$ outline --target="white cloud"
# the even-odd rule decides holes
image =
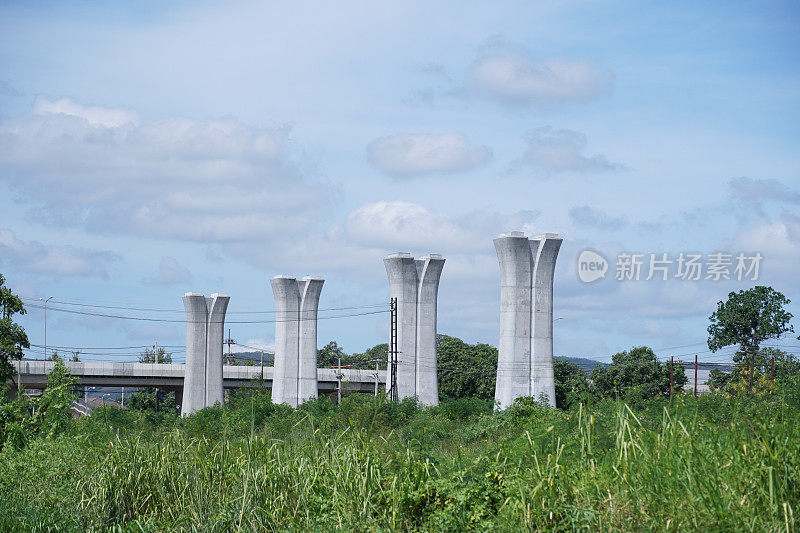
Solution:
[[[420,205],[402,201],[383,201],[365,205],[351,212],[348,216],[346,226],[346,235],[349,241],[362,246],[385,248],[389,247],[396,251],[412,251],[417,250],[459,252],[486,248],[495,234],[510,229],[531,230],[533,221],[540,215],[535,211],[526,211],[507,216],[480,212],[472,213],[459,217],[453,217],[432,211]]]
[[[18,239],[12,231],[7,229],[0,229],[0,265],[10,265],[22,271],[48,275],[63,276],[107,276],[107,265],[121,258],[113,252],[88,250],[71,246],[48,246],[36,241],[25,242]]]
[[[473,63],[470,74],[472,87],[480,93],[511,105],[550,104],[590,100],[610,91],[613,83],[613,74],[589,61],[571,61],[563,59],[554,59],[538,62],[527,54],[505,53],[481,58]]]
[[[384,246],[391,245],[402,248],[439,248],[455,243],[460,247],[469,241],[471,236],[467,231],[453,220],[443,215],[437,214],[420,205],[401,201],[387,202],[383,201],[363,206],[355,210],[348,215],[346,227],[347,234],[354,242],[369,246]]]
[[[181,265],[175,258],[165,256],[161,260],[159,266],[159,271],[156,276],[144,280],[147,284],[170,285],[185,282],[191,280],[191,274],[189,270]]]
[[[472,146],[468,138],[460,134],[453,133],[440,135],[400,134],[376,139],[367,146],[367,158],[378,169],[395,177],[409,177],[437,173],[447,174],[472,170],[486,163],[492,156],[492,150],[485,146]]]
[[[230,119],[201,121],[189,119],[135,120],[125,111],[80,106],[64,98],[55,102],[39,99],[35,114],[0,122],[0,180],[6,181],[24,200],[38,205],[37,216],[57,225],[81,225],[93,231],[203,241],[252,241],[277,236],[285,227],[304,228],[327,202],[328,188],[307,184],[288,151],[286,129],[255,129]]]
[[[797,264],[800,257],[800,212],[786,212],[775,221],[762,221],[737,235],[730,246],[731,252],[743,252],[749,254],[760,252],[763,257],[759,278],[757,284],[764,284],[773,285],[776,290],[785,293],[796,288]]]
[[[72,101],[67,98],[62,98],[55,100],[49,100],[43,97],[37,97],[34,103],[33,113],[37,115],[59,114],[67,116],[80,118],[86,120],[89,124],[103,126],[110,128],[118,127],[130,123],[136,122],[136,115],[129,111],[121,109],[107,108],[96,106],[85,106]]]
[[[626,225],[628,220],[623,216],[615,217],[607,214],[600,210],[586,205],[570,209],[569,216],[572,222],[577,225],[596,228],[611,231],[620,229]]]
[[[532,132],[527,139],[527,149],[521,158],[512,165],[513,167],[527,166],[546,174],[570,172],[576,172],[580,173],[617,171],[623,169],[621,164],[610,162],[602,153],[589,156],[583,154],[588,143],[585,135],[575,131],[564,129],[554,129],[550,127],[542,127]]]
[[[250,352],[262,350],[271,354],[274,353],[275,347],[274,341],[268,341],[263,338],[252,338],[243,343],[246,346],[238,345],[233,345],[231,348],[231,352],[235,353],[246,352]]]

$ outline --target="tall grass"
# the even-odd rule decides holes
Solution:
[[[636,409],[614,401],[564,412],[531,405],[494,415],[481,405],[420,409],[411,402],[400,405],[377,403],[368,397],[350,397],[338,408],[321,399],[296,411],[270,406],[263,397],[237,399],[224,409],[207,410],[187,419],[152,419],[132,413],[113,413],[113,430],[97,415],[76,425],[71,433],[53,441],[39,441],[22,451],[4,450],[0,455],[0,489],[11,496],[0,504],[0,531],[56,525],[73,530],[124,528],[129,530],[410,531],[625,530],[796,531],[800,494],[800,432],[797,407],[767,399],[757,403],[711,395],[700,399],[680,399],[672,404],[656,402]],[[35,485],[37,478],[56,482],[58,489],[50,500],[35,502],[45,491]]]

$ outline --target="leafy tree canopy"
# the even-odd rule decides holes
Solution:
[[[140,353],[138,358],[140,363],[171,364],[172,362],[172,354],[166,352],[164,348],[160,347],[156,349],[145,349],[145,351]]]
[[[566,409],[570,408],[574,404],[587,401],[589,389],[589,383],[588,376],[580,366],[576,364],[560,358],[553,358],[556,402],[556,407]]]
[[[745,354],[753,356],[758,353],[760,344],[765,340],[772,337],[778,337],[782,334],[795,331],[789,323],[793,315],[785,310],[784,306],[790,303],[789,299],[771,287],[757,286],[750,289],[729,293],[727,302],[718,302],[717,309],[709,318],[711,323],[708,328],[709,337],[707,342],[710,350],[715,351],[726,346],[738,345],[739,349],[733,358],[737,363]]]
[[[22,300],[6,287],[4,275],[0,274],[0,384],[4,384],[15,372],[10,362],[12,359],[19,360],[23,357],[22,349],[31,347],[24,329],[13,321],[14,314],[26,314]]]
[[[610,365],[597,367],[591,372],[592,387],[593,393],[603,398],[623,398],[632,403],[658,397],[668,397],[670,393],[670,362],[660,362],[651,348],[643,346],[618,353],[612,356],[612,361]],[[680,390],[688,381],[682,365],[674,365],[673,385],[675,392]]]
[[[498,354],[497,349],[487,344],[469,344],[460,339],[444,335],[437,335],[437,354],[438,364],[437,373],[440,398],[445,399],[466,398],[470,397],[494,401],[497,361]]]
[[[174,392],[156,388],[148,387],[142,387],[132,394],[126,406],[136,410],[154,412],[175,412],[176,408],[176,400]],[[161,364],[172,364],[172,354],[166,352],[164,348],[159,347],[156,349],[145,349],[145,351],[140,353],[138,358],[140,363]]]

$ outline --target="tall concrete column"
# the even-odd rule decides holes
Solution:
[[[300,298],[299,313],[299,355],[298,384],[298,403],[302,403],[309,399],[316,398],[318,393],[317,366],[317,325],[319,301],[324,280],[319,277],[306,276],[298,281],[298,286]]]
[[[190,292],[183,296],[183,300],[186,316],[187,333],[186,344],[186,356],[183,393],[181,404],[181,415],[185,416],[205,407],[206,385],[206,373],[208,310],[205,299],[202,294]]]
[[[424,405],[438,405],[437,353],[436,348],[438,287],[445,260],[440,255],[430,254],[421,257],[415,261],[418,282],[417,301],[416,373],[416,392],[419,402]]]
[[[398,346],[397,383],[397,398],[417,396],[416,383],[417,298],[418,287],[417,278],[417,269],[414,258],[408,253],[394,253],[383,259],[389,281],[390,297],[397,299],[397,342]],[[392,383],[391,376],[388,383]]]
[[[206,407],[224,403],[223,372],[223,345],[225,316],[230,297],[224,294],[214,293],[206,301],[208,312],[208,321],[206,349],[207,353],[206,362],[205,385],[206,390],[204,403]]]
[[[529,242],[522,232],[510,232],[499,235],[494,241],[500,267],[501,283],[500,306],[500,330],[498,352],[498,361],[495,399],[501,409],[510,406],[517,397],[530,395],[531,335],[531,298],[533,259]]]
[[[555,407],[555,391],[553,361],[553,283],[556,260],[562,241],[557,234],[547,233],[531,237],[531,250],[533,254],[535,267],[532,281],[533,295],[531,357],[531,395],[538,400],[543,393],[547,398],[551,407]]]
[[[398,398],[416,396],[419,402],[425,405],[438,405],[437,358],[436,354],[437,304],[438,287],[445,260],[439,255],[433,254],[423,256],[416,260],[408,253],[394,253],[384,259],[389,283],[390,297],[397,299],[398,329],[397,333],[398,351],[397,380]],[[388,383],[393,382],[390,374]]]
[[[296,278],[286,275],[280,275],[271,279],[271,285],[274,293],[276,313],[274,370],[272,392],[272,402],[277,404],[284,403],[297,408],[298,391],[299,354],[300,294]]]

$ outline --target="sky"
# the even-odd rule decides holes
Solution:
[[[439,291],[438,331],[471,342],[498,343],[500,277],[493,240],[500,232],[557,233],[564,239],[557,261],[554,294],[554,354],[608,361],[613,353],[647,344],[661,357],[729,361],[731,349],[711,353],[706,345],[709,316],[729,292],[767,284],[790,298],[796,333],[769,343],[800,354],[800,149],[800,7],[794,2],[419,2],[136,2],[70,2],[0,3],[0,272],[29,307],[20,321],[34,346],[29,357],[40,358],[46,330],[42,301],[48,298],[47,345],[83,351],[82,360],[133,360],[145,345],[167,346],[180,362],[185,338],[181,295],[190,291],[231,295],[227,323],[238,350],[273,348],[274,302],[268,279],[278,274],[323,276],[318,345],[335,340],[350,354],[388,339],[388,285],[382,259],[391,252],[441,253],[446,260]],[[582,282],[578,257],[589,249],[608,263],[604,278]],[[691,255],[702,269],[697,280],[678,270]],[[639,280],[624,261],[641,262]]]

